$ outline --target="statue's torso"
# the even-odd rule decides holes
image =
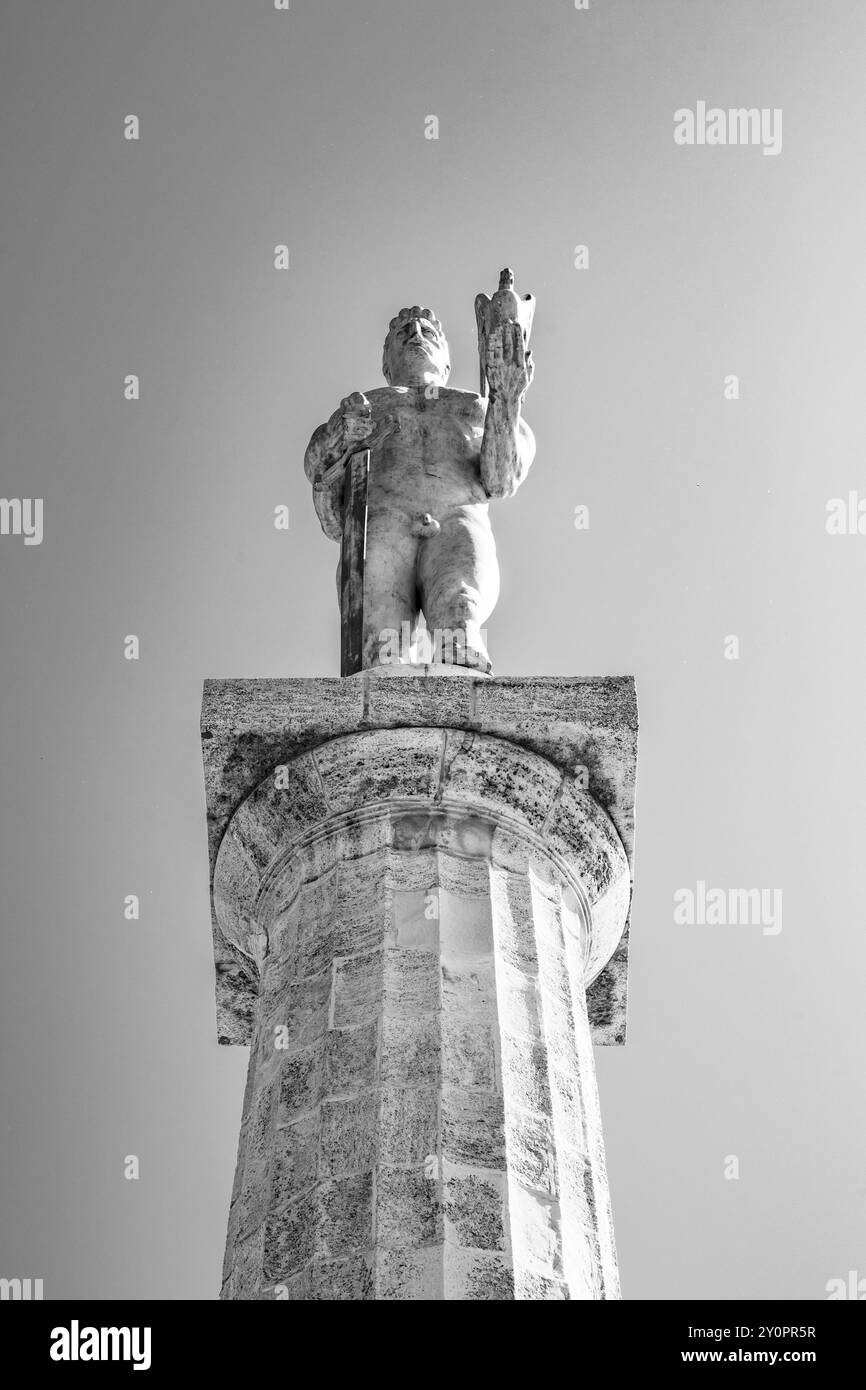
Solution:
[[[394,430],[372,452],[368,499],[371,510],[378,506],[399,508],[413,514],[426,511],[436,514],[448,508],[476,504],[486,506],[489,500],[479,478],[479,460],[487,402],[474,393],[440,387],[437,397],[427,398],[423,388],[384,387],[367,392],[375,424],[391,421]]]

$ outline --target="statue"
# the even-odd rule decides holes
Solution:
[[[346,396],[329,420],[315,430],[305,453],[305,473],[313,485],[315,508],[325,534],[343,543],[337,578],[343,618],[343,674],[411,658],[395,656],[394,645],[405,632],[416,639],[421,613],[438,659],[489,673],[491,668],[482,630],[498,599],[499,571],[489,513],[489,500],[512,496],[525,477],[536,453],[534,436],[522,417],[523,400],[535,370],[527,344],[534,301],[506,297],[514,277],[504,270],[495,299],[478,296],[475,307],[488,396],[449,388],[449,348],[441,325],[429,307],[404,307],[390,323],[382,354],[386,386]]]

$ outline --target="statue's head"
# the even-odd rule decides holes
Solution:
[[[421,386],[429,384],[446,385],[450,371],[450,357],[448,345],[441,324],[430,309],[416,305],[402,310],[391,320],[383,351],[383,373],[389,384],[397,386]]]

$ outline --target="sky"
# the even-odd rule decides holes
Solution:
[[[247,1055],[216,1046],[199,710],[204,677],[339,674],[336,547],[320,533],[302,464],[308,436],[348,392],[377,386],[387,321],[404,304],[432,305],[450,337],[453,385],[476,389],[474,294],[494,291],[504,264],[538,300],[532,338],[536,374],[524,410],[537,439],[536,463],[518,495],[491,507],[504,582],[487,634],[496,675],[635,675],[641,717],[627,1047],[596,1053],[624,1298],[825,1299],[828,1281],[866,1268],[862,865],[866,763],[863,739],[865,535],[827,532],[827,503],[865,493],[863,387],[866,8],[857,0],[594,0],[581,12],[569,1],[292,0],[287,13],[265,0],[88,0],[78,5],[7,0],[0,15],[0,486],[6,498],[43,498],[42,544],[0,535],[0,882],[0,1277],[42,1277],[47,1297],[209,1299],[217,1297]],[[675,144],[675,112],[698,104],[782,111],[781,148]],[[724,891],[756,887],[782,892],[782,929],[677,923],[674,895],[701,882]],[[126,895],[140,895],[140,920],[124,920]],[[124,399],[127,375],[139,376],[140,399]],[[275,246],[289,247],[289,269],[274,269]],[[128,635],[139,637],[140,660],[123,658]],[[289,530],[274,528],[276,506],[289,506]],[[139,139],[123,138],[127,115],[138,115]],[[124,1178],[126,1156],[139,1157],[139,1180]]]

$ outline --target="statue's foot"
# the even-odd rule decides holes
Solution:
[[[492,674],[492,664],[486,652],[467,647],[464,662],[454,664],[461,664],[478,670],[482,673],[487,675]]]
[[[476,637],[465,627],[432,631],[432,662],[436,664],[451,665],[471,668],[483,674],[491,674],[492,667],[487,651],[480,634]]]

